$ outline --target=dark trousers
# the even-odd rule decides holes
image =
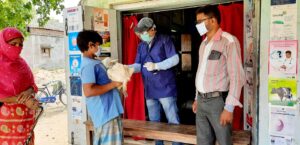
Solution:
[[[232,141],[231,137],[232,133],[231,128],[231,124],[227,124],[226,126],[222,126],[220,123],[220,116],[224,108],[225,103],[224,102],[223,96],[210,98],[202,98],[198,95],[197,102],[196,124],[197,130],[197,145],[215,145],[215,141],[217,140],[219,144],[220,145],[232,145]]]

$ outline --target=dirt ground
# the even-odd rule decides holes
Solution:
[[[40,118],[35,128],[35,144],[38,145],[68,145],[67,123],[67,108],[65,108],[62,104],[58,103],[51,103],[46,105],[43,115]],[[44,84],[54,80],[61,80],[65,85],[65,72],[63,69],[51,70],[52,71],[39,69],[37,70],[33,70],[34,75],[36,84],[40,87]]]

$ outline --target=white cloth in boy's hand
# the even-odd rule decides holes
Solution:
[[[118,62],[118,59],[111,59],[110,57],[106,57],[106,58],[102,60],[103,65],[107,68],[111,68],[112,66]]]
[[[108,72],[108,77],[113,81],[121,82],[123,83],[122,88],[124,96],[127,97],[128,95],[126,91],[127,91],[127,84],[131,77],[134,71],[134,69],[133,68],[129,68],[127,65],[119,64],[121,63],[117,63],[112,66],[112,67],[108,69],[107,74]]]

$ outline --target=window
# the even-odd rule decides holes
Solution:
[[[43,57],[49,57],[50,58],[51,57],[50,52],[50,48],[41,48],[41,53]]]

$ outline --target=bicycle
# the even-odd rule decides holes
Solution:
[[[61,103],[65,106],[67,106],[67,98],[66,89],[63,85],[61,81],[57,80],[55,81],[51,81],[47,83],[42,85],[43,87],[38,89],[38,91],[36,95],[36,99],[45,106],[48,103],[55,103],[57,100],[57,96],[58,98],[60,103]],[[50,90],[48,86],[51,85],[52,85],[52,93]]]

